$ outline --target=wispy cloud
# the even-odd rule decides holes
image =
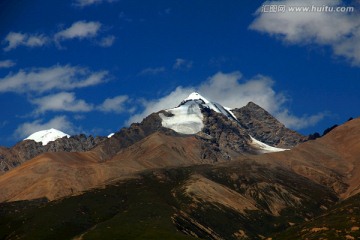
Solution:
[[[9,51],[16,48],[20,46],[33,47],[40,47],[46,45],[50,40],[48,37],[42,34],[31,34],[16,32],[11,32],[5,37],[4,42],[7,46],[4,49],[4,51]]]
[[[74,92],[61,92],[49,95],[38,98],[34,98],[29,100],[33,105],[36,105],[36,108],[34,112],[34,115],[43,114],[49,111],[56,112],[73,112],[78,113],[83,112],[98,111],[106,113],[115,113],[117,114],[125,112],[131,113],[135,110],[134,107],[128,106],[129,101],[131,101],[127,95],[121,95],[111,98],[107,98],[100,104],[96,106],[96,105],[89,103],[82,99],[78,99]]]
[[[15,66],[16,64],[14,61],[10,60],[2,60],[4,61],[0,61],[0,68],[9,68]]]
[[[140,75],[156,75],[162,73],[166,71],[165,67],[157,67],[155,68],[146,68],[142,70],[139,74]]]
[[[234,108],[239,108],[246,105],[250,101],[254,102],[262,107],[277,117],[281,118],[282,122],[288,127],[295,129],[299,129],[308,127],[314,125],[324,117],[323,113],[316,114],[310,116],[306,115],[299,117],[292,114],[284,105],[288,100],[282,93],[278,93],[273,89],[274,81],[270,78],[262,75],[258,75],[248,80],[243,80],[241,72],[224,73],[218,72],[199,85],[186,87],[179,86],[167,95],[158,99],[142,101],[143,111],[130,117],[126,124],[134,122],[139,122],[145,117],[151,113],[161,110],[175,107],[192,92],[196,90],[213,101],[218,102],[227,107]]]
[[[191,69],[193,65],[193,61],[188,60],[180,58],[177,58],[175,61],[174,66],[173,64],[173,69],[179,70],[183,69],[181,70],[186,70]]]
[[[344,57],[354,65],[360,66],[360,15],[354,12],[318,11],[313,12],[305,11],[289,11],[290,8],[298,6],[307,7],[311,8],[317,6],[321,7],[324,6],[336,8],[337,7],[346,7],[345,1],[337,0],[330,1],[324,0],[279,0],[277,1],[265,1],[262,6],[270,5],[277,6],[285,6],[285,12],[277,13],[270,13],[262,11],[262,7],[259,8],[255,14],[256,18],[251,24],[249,28],[260,32],[267,33],[280,39],[289,44],[301,44],[299,45],[313,44],[329,46],[332,48],[334,55]]]
[[[29,47],[31,48],[40,47],[53,44],[61,48],[61,43],[64,41],[78,39],[78,40],[89,39],[95,39],[94,42],[99,46],[104,47],[108,47],[112,46],[115,40],[115,36],[111,35],[105,37],[99,38],[101,37],[100,33],[103,27],[101,23],[97,21],[78,21],[73,23],[68,27],[59,31],[52,35],[42,34],[38,34],[15,32],[10,32],[5,38],[2,43],[6,46],[2,50],[7,51],[13,50],[21,46]]]
[[[127,111],[131,111],[131,109],[127,108],[125,105],[129,99],[129,97],[125,95],[121,95],[113,98],[109,98],[105,99],[103,103],[97,107],[98,110],[104,112],[108,112],[121,113]]]
[[[44,130],[52,128],[54,128],[67,133],[70,134],[74,133],[76,128],[68,119],[66,116],[57,116],[47,121],[45,121],[42,119],[35,120],[31,122],[27,122],[22,124],[15,130],[14,137],[19,138],[24,138],[37,131]]]
[[[74,6],[82,8],[83,7],[89,6],[102,3],[105,2],[111,3],[117,1],[115,0],[75,0],[73,4]]]
[[[109,47],[113,45],[115,41],[116,37],[115,39],[115,36],[111,35],[108,36],[103,38],[98,42],[99,46],[104,47]]]
[[[306,115],[299,117],[295,116],[290,113],[288,109],[283,109],[282,111],[277,113],[276,116],[279,121],[283,123],[285,123],[285,125],[295,129],[304,129],[315,125],[325,117],[329,115],[328,114],[327,112],[323,112],[315,114],[310,116]]]
[[[84,21],[78,21],[74,23],[70,26],[70,27],[56,33],[54,37],[56,41],[60,41],[70,39],[80,39],[91,38],[96,37],[101,27],[101,23],[92,21],[88,22]]]
[[[59,65],[55,65],[48,68],[32,68],[29,70],[20,70],[16,73],[11,73],[5,77],[0,79],[0,92],[11,92],[22,93],[31,92],[40,93],[52,90],[68,90],[93,86],[107,81],[108,73],[107,71],[103,71],[93,72],[87,68],[76,66],[67,65],[63,66]]]
[[[75,93],[69,92],[62,92],[50,95],[39,98],[33,99],[32,98],[31,103],[37,105],[37,109],[35,111],[36,114],[48,112],[46,111],[57,111],[80,112],[88,112],[92,110],[93,106],[85,101],[81,99],[77,99],[75,95]]]

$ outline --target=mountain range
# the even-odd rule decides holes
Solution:
[[[313,140],[287,128],[264,109],[252,102],[243,107],[231,109],[210,101],[194,91],[176,107],[150,114],[140,123],[134,123],[108,137],[71,136],[53,129],[35,133],[11,148],[0,148],[0,203],[0,239],[215,239],[344,239],[355,239],[360,236],[360,220],[356,200],[360,195],[360,119],[354,119],[334,129],[323,137]],[[339,214],[341,219],[334,219],[333,213],[347,211],[351,214]]]

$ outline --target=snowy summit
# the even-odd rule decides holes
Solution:
[[[203,102],[202,105],[215,111],[216,112],[224,114],[226,116],[231,119],[236,120],[236,118],[234,114],[230,111],[230,108],[225,107],[217,103],[213,102],[211,102],[197,92],[193,92],[185,99],[184,99],[180,105],[188,101],[197,100],[199,100]]]
[[[49,142],[54,141],[57,139],[65,137],[69,138],[71,136],[58,130],[53,128],[51,128],[51,129],[39,131],[32,134],[24,140],[33,140],[37,142],[41,142],[43,146],[44,145],[47,145]]]
[[[235,121],[237,121],[235,116],[231,111],[219,104],[208,100],[197,92],[193,92],[186,98],[181,102],[179,106],[165,111],[171,114],[170,118],[161,113],[159,116],[162,120],[163,127],[169,128],[177,132],[185,134],[195,134],[201,131],[204,126],[203,121],[203,115],[200,107],[208,108],[214,111],[222,114]]]

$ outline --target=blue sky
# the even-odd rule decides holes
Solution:
[[[53,127],[70,134],[85,133],[95,135],[106,135],[141,119],[152,112],[175,106],[192,91],[199,91],[203,96],[232,108],[244,106],[248,101],[253,101],[269,111],[289,127],[305,134],[323,130],[329,126],[359,115],[360,91],[360,28],[359,5],[355,2],[312,0],[305,1],[287,0],[274,1],[202,0],[187,1],[165,0],[144,1],[138,0],[64,0],[50,1],[2,0],[0,4],[0,101],[2,112],[0,116],[0,145],[10,146],[36,131]],[[261,12],[262,7],[271,5],[292,6],[354,6],[354,12],[279,12],[275,13]]]

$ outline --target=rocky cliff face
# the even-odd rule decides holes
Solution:
[[[291,148],[302,142],[306,142],[307,138],[296,132],[287,128],[275,118],[265,110],[251,101],[246,106],[232,110],[232,111],[237,118],[239,123],[250,135],[259,140],[269,145],[284,148]]]
[[[202,112],[204,116],[204,127],[198,135],[201,136],[203,141],[211,145],[214,150],[222,153],[223,159],[228,160],[240,154],[248,153],[252,152],[249,142],[251,141],[249,136],[245,130],[234,120],[230,119],[223,115],[206,108],[202,108]]]

